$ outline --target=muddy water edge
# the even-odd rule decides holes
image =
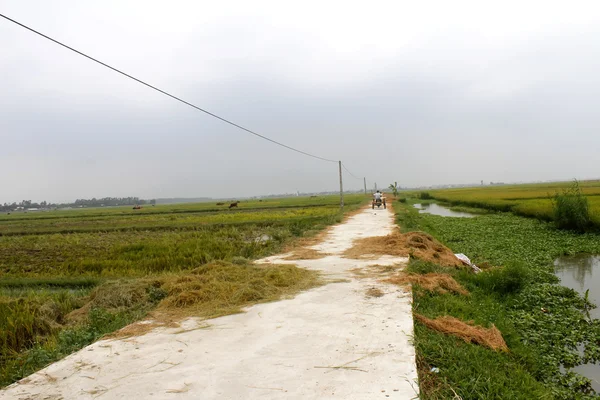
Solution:
[[[498,354],[482,350],[474,344],[466,345],[416,324],[415,331],[418,355],[427,365],[439,369],[437,376],[451,387],[437,386],[428,398],[452,398],[454,391],[464,399],[512,398],[597,399],[595,375],[587,373],[587,368],[600,360],[600,319],[588,320],[583,296],[560,281],[555,274],[554,260],[565,254],[600,254],[600,233],[579,234],[558,230],[552,224],[505,213],[484,214],[473,218],[450,218],[420,212],[410,204],[419,201],[408,199],[407,203],[396,209],[399,225],[404,232],[419,230],[430,233],[456,253],[465,253],[475,264],[502,267],[477,275],[445,270],[470,291],[470,297],[447,295],[428,296],[413,292],[415,310],[429,318],[445,314],[488,327],[493,324],[500,330],[510,349],[509,354]],[[435,267],[417,264],[408,268],[417,273],[438,272]],[[436,397],[436,391],[441,391],[450,397]],[[566,371],[562,366],[575,367]],[[474,380],[473,375],[483,378]]]

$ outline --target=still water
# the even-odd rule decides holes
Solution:
[[[557,258],[554,263],[556,276],[561,280],[561,285],[571,288],[584,295],[586,290],[590,288],[589,297],[590,301],[595,304],[600,306],[600,255],[591,255],[581,254],[573,256],[565,256]],[[600,318],[600,308],[596,308],[589,311],[592,318]]]
[[[419,213],[425,213],[442,216],[449,217],[462,217],[469,218],[477,216],[471,213],[454,211],[446,207],[444,207],[434,203],[429,204],[423,204],[425,205],[418,204],[414,204],[414,207],[419,209]]]
[[[590,310],[590,316],[595,319],[600,318],[600,259],[600,255],[588,255],[582,254],[574,256],[565,256],[557,258],[554,263],[556,276],[560,278],[562,285],[573,289],[582,295],[585,295],[585,291],[589,288],[589,300],[599,307]],[[592,380],[592,387],[596,392],[600,392],[600,365],[594,364],[587,364],[573,368],[573,371],[577,372]]]

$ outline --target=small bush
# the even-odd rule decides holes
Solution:
[[[589,212],[588,199],[582,193],[577,180],[575,180],[570,188],[564,190],[560,193],[556,193],[553,199],[554,215],[554,221],[559,229],[568,229],[583,232],[590,227],[592,223]]]
[[[434,197],[428,192],[423,191],[419,193],[419,198],[423,200],[434,199]]]
[[[405,198],[400,198],[399,201],[401,203],[406,203],[407,201],[407,199]]]
[[[522,290],[531,279],[531,273],[524,264],[517,263],[511,264],[504,267],[493,268],[475,275],[469,275],[471,283],[489,292],[494,292],[501,295],[507,295],[517,293]]]

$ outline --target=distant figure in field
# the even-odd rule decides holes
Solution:
[[[226,203],[220,202],[216,203],[217,206],[223,205]]]
[[[142,208],[141,206],[137,205],[136,204],[133,208],[134,210],[138,210]]]
[[[234,207],[238,207],[239,201],[237,201],[232,203],[231,203],[228,208],[230,209]]]

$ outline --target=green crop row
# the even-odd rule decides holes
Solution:
[[[196,213],[229,211],[229,201],[215,201],[210,202],[198,203],[146,206],[138,210],[133,210],[131,206],[84,208],[80,208],[68,210],[61,210],[26,212],[22,211],[0,214],[0,224],[4,221],[15,221],[28,220],[51,219],[65,220],[70,219],[83,219],[87,220],[96,218],[135,217],[151,215]],[[339,196],[329,195],[325,196],[280,198],[260,200],[245,200],[238,203],[237,207],[231,210],[258,210],[284,208],[301,208],[339,205]],[[345,204],[351,206],[360,203],[364,200],[364,196],[358,194],[344,195]]]

